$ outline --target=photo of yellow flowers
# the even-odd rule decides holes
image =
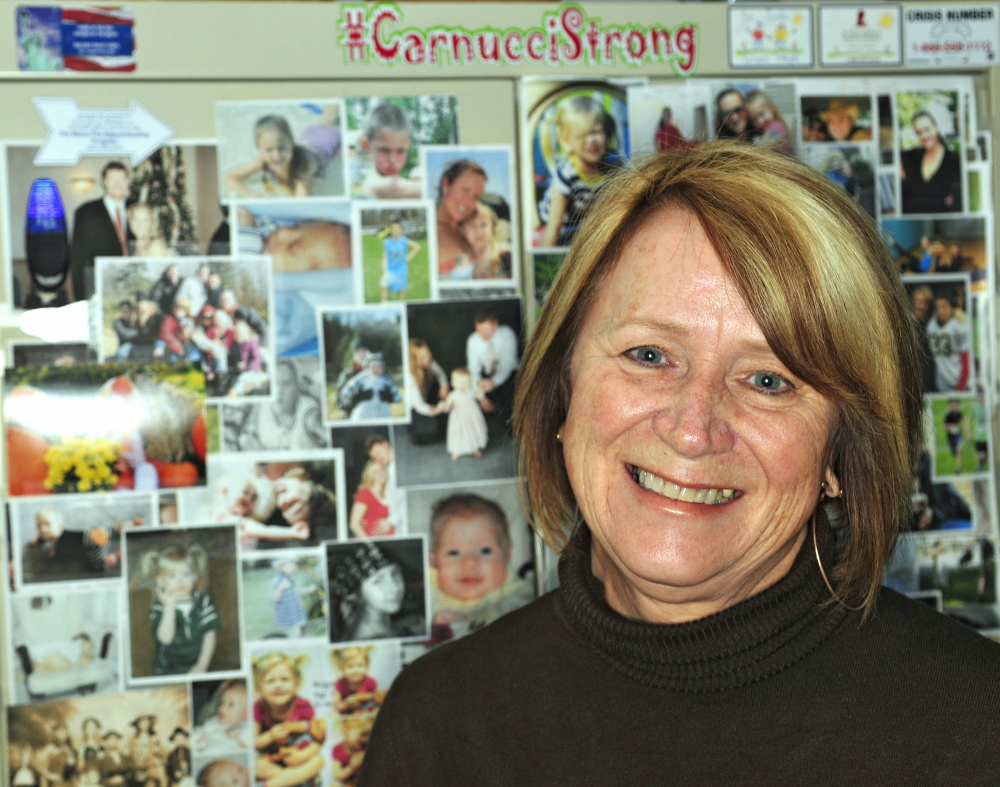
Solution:
[[[22,368],[8,370],[4,385],[4,406],[11,496],[135,490],[139,491],[204,485],[207,430],[204,402],[204,373],[194,364],[90,364],[66,367]]]

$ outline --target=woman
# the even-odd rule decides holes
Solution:
[[[982,762],[997,762],[992,730],[1000,720],[1000,646],[880,586],[883,567],[910,508],[911,468],[920,434],[919,360],[903,290],[873,224],[841,190],[802,164],[751,146],[716,143],[648,160],[605,185],[553,287],[521,366],[514,417],[533,524],[562,555],[559,590],[409,666],[396,680],[377,719],[359,784],[456,784],[809,784],[954,783],[982,780]]]
[[[726,88],[716,96],[716,131],[718,139],[734,139],[744,141],[752,141],[756,135],[756,131],[750,122],[748,110],[742,93],[734,88]]]
[[[902,212],[909,213],[961,212],[962,208],[961,167],[959,154],[948,147],[932,114],[925,109],[914,113],[911,123],[919,142],[918,146],[901,152],[901,182]]]
[[[487,179],[486,171],[477,163],[469,159],[459,159],[449,163],[443,171],[439,184],[436,212],[437,225],[438,270],[440,275],[447,275],[457,263],[460,255],[474,255],[473,250],[460,231],[460,225],[473,211],[484,190]]]
[[[395,527],[391,519],[387,498],[388,475],[384,466],[375,460],[370,460],[363,469],[361,479],[350,512],[348,526],[352,536],[363,539],[378,536],[395,536]]]
[[[413,337],[409,342],[410,373],[407,379],[407,397],[411,407],[410,437],[415,444],[424,444],[436,442],[441,439],[443,404],[450,391],[447,376],[442,367],[436,362],[425,340]]]

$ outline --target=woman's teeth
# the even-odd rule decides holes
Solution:
[[[665,497],[676,500],[711,505],[726,503],[735,497],[736,491],[732,489],[725,489],[682,487],[637,467],[632,467],[632,475],[635,481],[643,488]]]

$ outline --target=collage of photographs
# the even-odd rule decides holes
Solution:
[[[529,331],[597,188],[611,172],[640,157],[727,137],[795,156],[824,172],[876,220],[910,297],[924,355],[926,448],[913,479],[911,532],[901,538],[885,582],[990,635],[1000,635],[996,568],[997,514],[991,473],[993,389],[991,138],[978,129],[971,77],[923,77],[919,80],[799,78],[763,82],[523,79],[521,145],[464,143],[455,95],[363,96],[218,102],[215,140],[173,140],[140,163],[87,156],[73,167],[34,166],[39,139],[0,142],[9,306],[24,311],[90,299],[93,344],[12,343],[3,391],[9,477],[7,674],[3,676],[14,783],[100,787],[329,787],[356,783],[376,714],[394,678],[418,656],[524,605],[555,584],[554,561],[531,530],[519,494],[517,449],[510,428],[515,382]],[[54,275],[38,251],[40,234],[70,255],[72,276]]]

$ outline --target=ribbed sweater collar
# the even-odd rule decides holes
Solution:
[[[575,547],[564,554],[559,563],[560,586],[555,604],[561,620],[601,658],[630,679],[655,687],[688,692],[711,692],[732,689],[769,677],[796,663],[823,642],[845,619],[849,613],[841,606],[828,603],[830,596],[817,567],[811,536],[807,538],[788,574],[763,592],[706,618],[682,624],[654,624],[631,620],[611,609],[605,601],[603,585],[591,574],[590,535],[583,527]],[[820,545],[825,567],[831,565],[834,558],[832,547]]]

